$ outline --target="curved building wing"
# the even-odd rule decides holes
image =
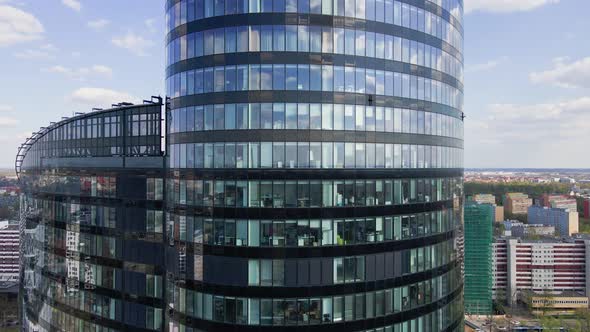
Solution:
[[[124,330],[145,331],[162,330],[165,304],[164,284],[165,270],[163,224],[163,196],[164,160],[161,144],[162,100],[156,100],[142,105],[121,105],[112,109],[93,112],[57,122],[35,134],[20,148],[17,168],[22,190],[21,203],[21,307],[24,331],[120,331]]]

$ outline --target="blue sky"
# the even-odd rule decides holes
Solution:
[[[590,138],[590,44],[586,33],[590,30],[590,22],[585,16],[590,10],[590,0],[465,0],[466,9],[465,30],[466,167],[590,167],[590,153],[586,152],[586,143]],[[0,68],[3,78],[0,83],[0,167],[12,167],[17,146],[33,131],[63,116],[125,100],[137,101],[155,94],[163,94],[164,58],[164,0],[0,0]]]

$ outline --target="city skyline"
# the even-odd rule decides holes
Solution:
[[[566,1],[501,1],[488,0],[466,2],[465,25],[469,27],[465,37],[465,83],[468,87],[465,94],[465,109],[466,167],[584,167],[590,161],[590,157],[575,153],[583,148],[585,122],[590,104],[585,80],[590,73],[589,45],[578,42],[589,25],[581,15],[590,5],[582,0]],[[0,104],[0,168],[12,167],[15,150],[35,128],[46,126],[58,116],[71,116],[76,112],[88,112],[93,107],[108,107],[111,103],[123,101],[140,102],[142,97],[157,94],[164,95],[163,79],[164,55],[162,51],[164,27],[160,2],[127,1],[118,10],[111,1],[94,1],[58,0],[39,3],[23,0],[0,0],[0,49],[4,50],[0,69],[12,80],[2,82],[4,97]],[[553,158],[546,158],[549,150]],[[128,15],[132,7],[133,15]]]

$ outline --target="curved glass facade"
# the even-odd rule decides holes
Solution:
[[[167,0],[166,85],[169,100],[164,106],[161,99],[139,105],[121,104],[112,109],[78,115],[43,128],[19,148],[16,167],[21,183],[21,306],[25,331],[277,331],[281,330],[395,332],[460,331],[463,327],[463,286],[456,238],[462,224],[463,168],[463,0]]]
[[[168,32],[166,82],[170,103],[167,113],[166,232],[167,250],[166,309],[167,328],[174,331],[265,331],[269,330],[414,332],[463,330],[462,282],[455,238],[461,224],[463,157],[463,7],[462,0],[168,0],[166,6]]]
[[[82,115],[53,124],[37,133],[22,148],[17,158],[22,191],[21,202],[21,307],[24,331],[120,331],[124,330],[149,331],[162,331],[164,326],[165,291],[164,224],[163,202],[164,188],[164,161],[161,145],[162,102],[134,106],[128,106]]]

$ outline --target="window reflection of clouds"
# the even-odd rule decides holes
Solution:
[[[197,143],[175,144],[170,145],[170,167],[175,168],[283,168],[355,168],[359,169],[368,168],[463,168],[462,156],[463,150],[459,148],[439,146],[379,143],[323,142],[241,142],[239,143]],[[189,152],[194,156],[194,160],[185,160]],[[339,154],[338,148],[344,146],[345,155]],[[207,151],[213,151],[207,159]],[[402,155],[395,153],[401,149]],[[202,160],[206,160],[204,164],[200,164]]]
[[[308,0],[288,1],[286,7],[282,1],[274,1],[272,6],[269,4],[261,8],[258,0],[251,0],[247,2],[251,5],[235,6],[235,0],[217,0],[214,5],[213,0],[195,1],[183,0],[170,7],[166,15],[168,32],[185,23],[205,18],[224,15],[272,12],[276,13],[291,12],[329,15],[350,17],[391,24],[426,33],[448,42],[459,50],[463,49],[462,32],[450,22],[431,12],[402,2],[389,0],[382,1],[368,0],[346,0],[343,4],[342,0],[323,0],[321,6],[317,4],[311,6]],[[445,1],[444,8],[451,13],[458,23],[462,25],[462,9],[457,0]],[[206,6],[203,11],[203,1]],[[453,2],[449,6],[447,2]],[[215,6],[215,11],[211,10]]]
[[[408,63],[433,69],[450,75],[462,82],[463,74],[463,67],[460,59],[449,53],[431,45],[386,34],[350,29],[314,26],[278,25],[265,25],[259,26],[230,27],[210,30],[188,34],[171,41],[167,46],[168,65],[195,57],[224,53],[269,51],[282,52],[286,51],[293,52],[329,53],[362,56]]]
[[[290,103],[245,104],[224,104],[197,106],[175,109],[171,111],[169,122],[169,133],[187,132],[209,130],[274,129],[351,130],[377,132],[421,134],[450,137],[463,139],[463,121],[458,118],[438,113],[398,108],[357,105]],[[260,107],[268,111],[260,113]],[[207,114],[216,114],[211,116]]]
[[[279,64],[274,64],[271,78],[269,66],[262,67],[258,65],[243,65],[198,69],[191,72],[182,72],[167,78],[167,94],[174,97],[216,92],[247,91],[260,91],[262,86],[270,90],[276,90],[284,84],[285,90],[341,92],[348,92],[417,99],[442,104],[458,109],[462,109],[463,101],[463,94],[461,90],[441,81],[402,73],[353,67],[346,67],[326,65],[313,65],[301,64],[297,65]],[[279,83],[277,88],[271,85],[275,82]],[[194,83],[187,80],[194,77]],[[265,70],[261,77],[261,68]],[[193,86],[194,90],[187,89]]]

